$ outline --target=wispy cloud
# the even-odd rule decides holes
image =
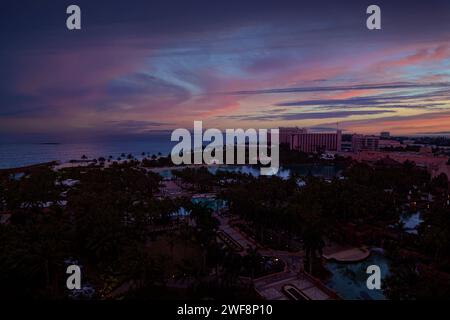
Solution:
[[[360,1],[288,1],[282,5],[277,1],[238,0],[218,1],[199,0],[191,3],[169,0],[160,2],[137,0],[130,7],[121,2],[111,2],[105,7],[100,1],[82,0],[76,1],[88,15],[82,32],[68,32],[61,21],[64,4],[57,6],[50,0],[28,2],[26,11],[20,1],[5,1],[0,12],[2,48],[0,55],[0,135],[18,133],[79,136],[84,133],[95,135],[99,133],[133,134],[177,127],[190,127],[193,120],[203,120],[206,125],[221,128],[275,125],[293,125],[313,127],[334,127],[323,122],[345,122],[348,129],[366,131],[398,128],[403,132],[445,131],[450,125],[450,118],[444,115],[424,116],[450,110],[450,48],[449,44],[450,16],[450,1],[444,0],[414,1],[406,6],[393,1],[379,0],[384,10],[383,32],[369,32],[361,20],[365,7]]]
[[[369,84],[354,85],[344,86],[323,86],[301,87],[278,88],[274,88],[257,90],[246,90],[230,92],[224,94],[239,95],[245,95],[268,94],[278,94],[276,93],[284,94],[289,93],[326,92],[339,91],[362,90],[372,90],[387,89],[391,90],[396,89],[415,89],[438,88],[450,88],[450,82],[443,82],[441,83],[391,83]]]
[[[408,134],[412,133],[416,134],[436,132],[444,132],[448,130],[450,119],[450,111],[423,113],[411,115],[403,115],[399,114],[391,116],[386,116],[370,119],[360,119],[339,121],[339,126],[345,130],[353,132],[370,132],[372,133],[380,131],[380,126],[384,130],[392,131],[401,134]],[[333,126],[334,122],[327,122],[325,123],[321,123],[320,126]]]
[[[110,124],[118,128],[125,128],[129,129],[130,128],[135,129],[139,129],[153,127],[157,127],[166,125],[170,125],[172,123],[158,122],[154,121],[134,120],[120,120],[116,121],[108,121],[107,124]]]
[[[382,106],[384,108],[398,108],[425,109],[435,106],[442,105],[442,103],[433,103],[433,101],[446,100],[450,100],[450,90],[436,90],[430,92],[415,94],[405,95],[401,93],[394,93],[366,96],[362,96],[345,99],[325,99],[303,100],[292,101],[277,103],[276,106],[285,107],[290,107],[294,106],[298,107],[305,106],[332,107],[341,106],[349,107],[347,106],[366,107]],[[417,105],[411,104],[415,102],[419,104]]]
[[[286,113],[282,114],[278,113],[258,115],[245,115],[225,116],[221,117],[235,120],[260,121],[273,121],[288,120],[286,121],[295,120],[306,120],[317,119],[340,118],[345,118],[353,116],[370,115],[374,115],[388,113],[396,113],[392,110],[355,110],[353,111],[341,111],[319,112],[290,113]]]

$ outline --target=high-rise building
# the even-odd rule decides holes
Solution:
[[[309,133],[307,129],[301,128],[280,128],[280,143],[288,144],[291,150],[295,150],[309,153],[310,152],[318,152],[333,151],[337,152],[341,150],[341,145],[342,135],[341,130],[337,130],[336,133]]]

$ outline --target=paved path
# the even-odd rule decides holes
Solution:
[[[311,300],[334,300],[336,298],[331,291],[318,284],[308,276],[291,272],[286,272],[258,279],[255,279],[254,283],[256,291],[264,298],[268,300],[288,300],[287,296],[283,292],[283,287],[286,285],[293,285]]]
[[[229,223],[230,218],[225,216],[215,214],[214,216],[219,220],[220,224],[219,229],[225,233],[240,245],[245,250],[239,254],[243,255],[244,254],[246,249],[250,248],[254,249],[257,248],[257,244],[249,238],[244,235],[236,229],[232,227]]]
[[[296,286],[300,290],[311,300],[326,300],[339,299],[332,290],[328,288],[319,281],[302,272],[304,251],[292,252],[268,249],[261,249],[257,251],[262,255],[276,257],[284,261],[285,265],[285,270],[279,273],[266,276],[254,280],[255,290],[264,298],[268,300],[288,300],[287,296],[283,292],[282,287],[288,284]],[[230,225],[230,218],[225,216],[215,215],[220,223],[219,229],[227,234],[244,248],[254,248],[258,249],[260,247],[254,240],[249,238],[238,230]],[[239,253],[244,256],[245,251]]]
[[[328,260],[335,260],[339,262],[345,262],[345,263],[361,261],[366,259],[370,254],[369,250],[365,248],[350,248],[348,249],[342,250],[334,252],[328,253],[325,252],[323,255],[324,258]]]

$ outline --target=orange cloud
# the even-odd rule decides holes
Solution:
[[[448,131],[450,127],[450,112],[440,112],[442,113],[422,114],[407,117],[403,117],[372,119],[368,121],[357,121],[345,123],[345,129],[352,132],[371,133],[376,133],[384,130],[389,131],[395,134],[405,134],[429,132],[435,132]]]

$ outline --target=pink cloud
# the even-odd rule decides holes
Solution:
[[[440,45],[433,48],[424,48],[418,50],[414,53],[401,58],[395,59],[385,60],[375,64],[373,69],[380,71],[398,68],[426,63],[437,62],[441,61],[450,57],[450,45]]]

